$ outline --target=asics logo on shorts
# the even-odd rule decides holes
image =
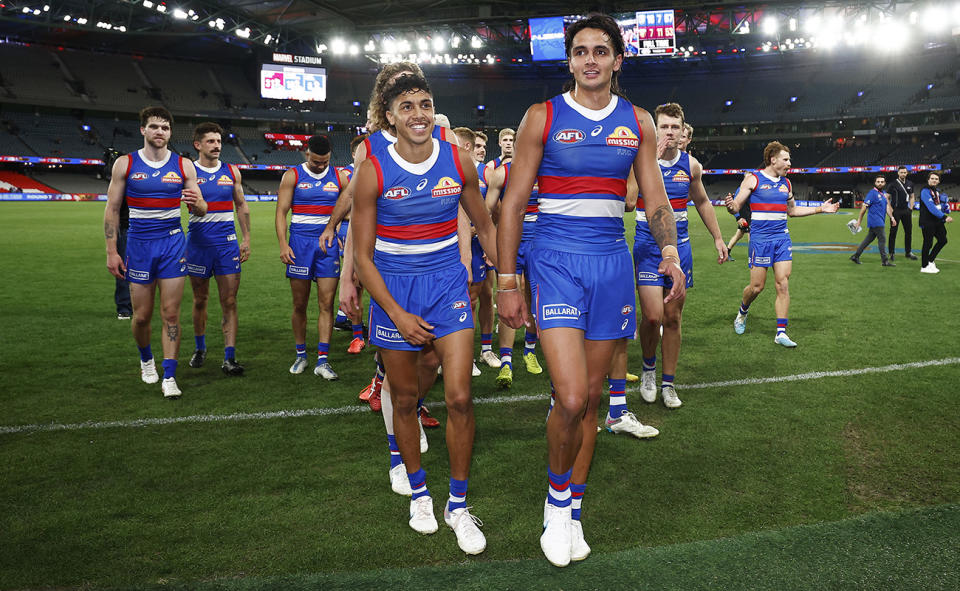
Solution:
[[[461,322],[461,323],[465,321],[467,317],[467,312],[463,312],[460,316],[459,318],[459,322]]]
[[[551,304],[543,306],[543,319],[578,319],[581,314],[580,310],[574,306],[566,304]]]
[[[399,343],[406,342],[398,330],[377,325],[375,328],[377,338],[385,341]]]

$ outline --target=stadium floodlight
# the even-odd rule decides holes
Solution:
[[[917,24],[919,20],[919,16],[917,12],[915,11],[911,11],[908,18],[909,22],[912,26]]]
[[[146,8],[150,9],[154,7],[154,3],[150,0],[143,0],[143,4],[144,8]]]
[[[428,44],[425,38],[418,38],[417,41],[417,45],[418,49],[422,51],[426,51],[428,48]]]
[[[344,40],[339,38],[334,38],[331,43],[331,51],[336,55],[341,55],[347,52],[347,45]]]
[[[383,53],[390,54],[394,53],[396,50],[396,46],[395,42],[391,39],[384,38],[381,42],[381,49]]]
[[[821,21],[819,15],[813,15],[807,19],[805,23],[805,29],[809,34],[813,35],[817,35],[820,31]]]
[[[364,51],[368,52],[372,52],[375,50],[376,46],[373,40],[371,38],[364,46]]]
[[[28,7],[24,7],[21,11],[25,14],[29,14],[31,11],[32,10]]]
[[[933,33],[938,33],[948,26],[949,24],[947,16],[945,12],[941,7],[935,5],[927,8],[923,15],[923,25],[926,30]]]
[[[41,14],[41,10],[39,9],[35,9],[34,8],[33,13],[35,16],[39,16]]]
[[[433,49],[438,52],[444,51],[446,47],[446,42],[444,38],[438,35],[438,36],[434,37],[432,41]]]
[[[767,17],[762,24],[762,30],[765,35],[769,35],[771,36],[776,34],[779,28],[779,23],[775,17]]]
[[[63,19],[66,23],[67,22],[71,20],[71,16],[69,15],[65,15]]]
[[[351,44],[349,47],[349,54],[353,56],[355,56],[359,54],[359,46],[356,44]]]
[[[86,18],[82,17],[81,17],[77,19],[77,23],[81,25],[83,25],[87,24],[88,20]]]
[[[471,42],[471,47],[474,48],[480,48],[482,47],[482,43],[481,39],[477,36],[476,35],[472,37]]]
[[[126,27],[123,25],[118,26],[114,27],[115,30],[121,32],[126,32]]]
[[[236,28],[234,32],[235,32],[236,36],[240,38],[246,39],[250,37],[251,31],[249,27],[241,29],[242,28]]]
[[[398,49],[400,53],[408,53],[411,49],[411,45],[409,40],[403,39],[398,43]]]
[[[49,12],[50,8],[50,6],[48,5],[44,5],[43,7],[43,11],[45,12]]]
[[[181,20],[186,20],[189,16],[186,11],[179,8],[175,8],[172,13],[174,18]]]
[[[451,47],[455,49],[459,48],[461,40],[460,36],[455,35],[451,37],[450,43]]]
[[[156,8],[158,12],[165,13],[167,9],[166,5],[162,4],[158,4]]]
[[[265,38],[264,39],[264,44],[270,44],[273,39],[273,38],[272,34],[267,34]]]
[[[792,17],[788,20],[788,27],[791,32],[796,31],[797,29],[797,19]]]

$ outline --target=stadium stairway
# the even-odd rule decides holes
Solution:
[[[10,171],[0,171],[0,180],[19,189],[23,192],[32,193],[58,193],[60,192],[23,174]]]

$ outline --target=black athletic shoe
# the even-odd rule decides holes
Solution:
[[[193,368],[198,368],[202,367],[205,360],[206,354],[206,349],[196,349],[191,358],[189,362],[189,366]]]
[[[334,323],[334,329],[340,331],[352,331],[352,324],[348,317],[347,319]]]
[[[363,338],[366,340],[369,340],[369,332],[368,327],[364,324],[362,327]]]
[[[895,256],[894,255],[890,255],[888,260],[891,262],[893,262],[895,258]]]
[[[891,261],[884,261],[883,263],[882,261],[882,266],[887,267],[894,267],[897,265]]]
[[[912,254],[912,253],[908,253],[904,255],[905,257],[906,258],[910,260],[918,260],[918,257]]]
[[[850,259],[851,261],[856,264],[862,264],[859,258],[855,255],[854,255],[850,257]]]
[[[228,359],[225,359],[221,367],[222,371],[227,375],[232,376],[242,376],[244,372],[244,367],[236,362],[236,360],[232,358]]]

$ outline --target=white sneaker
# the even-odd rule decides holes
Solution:
[[[738,312],[736,319],[735,317],[734,325],[735,333],[739,335],[745,333],[746,320],[746,316],[741,314]]]
[[[290,374],[300,374],[304,371],[307,366],[307,361],[306,357],[301,357],[297,356],[294,362],[289,369]]]
[[[934,261],[932,261],[928,263],[932,268],[935,273],[939,273],[940,271],[938,267],[936,266]]]
[[[140,361],[141,373],[141,377],[142,381],[148,384],[153,384],[159,382],[159,377],[153,357],[149,361]]]
[[[656,369],[652,370],[646,370],[642,371],[641,378],[640,393],[643,400],[648,403],[652,403],[655,402],[657,394],[656,375]]]
[[[338,380],[339,377],[328,362],[323,362],[316,365],[314,369],[314,374],[323,378],[329,381],[333,381]]]
[[[177,384],[174,378],[165,378],[162,382],[161,386],[163,395],[165,399],[178,399],[181,397],[182,393]]]
[[[682,404],[681,400],[679,399],[673,386],[666,386],[661,388],[663,403],[667,408],[679,408]]]
[[[419,416],[417,420],[419,426],[420,432],[420,454],[426,453],[429,449],[429,445],[425,431],[421,422],[420,423]]]
[[[937,269],[933,263],[928,263],[927,266],[921,268],[919,272],[929,274],[934,274],[939,273],[939,269]]]
[[[484,551],[486,547],[485,537],[478,527],[484,525],[479,518],[469,513],[469,507],[457,509],[451,512],[444,508],[444,522],[455,532],[460,549],[467,554],[475,555]]]
[[[438,524],[435,518],[432,502],[432,497],[428,496],[423,496],[410,501],[410,517],[408,522],[411,528],[422,534],[431,534],[436,532],[438,528]]]
[[[791,340],[785,333],[776,334],[774,341],[775,343],[783,346],[788,348],[792,348],[797,347],[797,343]]]
[[[541,549],[549,562],[555,566],[564,567],[568,565],[571,559],[572,542],[571,537],[571,507],[557,507],[551,504],[547,503],[544,509],[544,528],[540,540]]]
[[[481,371],[479,367],[477,365],[475,361],[473,362],[472,371],[472,377],[476,377],[481,375]]]
[[[412,492],[406,470],[405,465],[402,463],[390,469],[389,475],[392,491],[400,495],[411,497]]]
[[[571,561],[580,561],[585,559],[589,556],[591,549],[589,545],[585,541],[582,527],[582,523],[578,520],[571,519],[570,529],[571,533]]]
[[[501,362],[498,356],[491,350],[486,350],[481,353],[480,359],[490,367],[493,368],[501,368]]]
[[[642,424],[635,416],[632,412],[624,411],[619,418],[613,419],[608,412],[605,423],[607,430],[612,433],[625,433],[641,439],[646,438],[651,438],[656,436],[660,433],[656,428]]]

